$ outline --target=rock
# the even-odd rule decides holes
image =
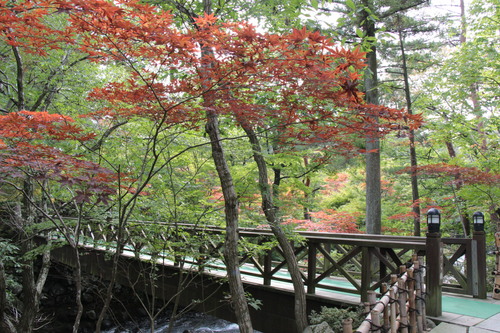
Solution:
[[[104,319],[102,322],[102,328],[105,329],[109,329],[114,326],[114,322],[110,319]]]
[[[52,287],[50,291],[51,294],[54,295],[58,296],[62,295],[66,293],[66,288],[60,284],[59,283],[55,283]]]
[[[311,325],[306,328],[303,332],[304,333],[335,333],[326,322],[323,322],[317,325]]]
[[[82,301],[87,304],[96,302],[95,301],[95,297],[92,294],[88,292],[84,292],[82,295]]]
[[[211,329],[207,328],[199,328],[197,329],[196,329],[192,332],[195,333],[214,333]]]
[[[86,312],[86,317],[90,319],[91,320],[95,320],[97,319],[97,315],[95,311],[94,310],[90,310]]]
[[[432,329],[436,327],[436,325],[431,319],[427,318],[426,320],[426,324],[428,329]]]

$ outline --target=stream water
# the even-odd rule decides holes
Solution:
[[[194,312],[190,312],[185,314],[175,322],[172,333],[238,333],[239,331],[238,325],[209,315]],[[107,333],[150,333],[151,331],[150,326],[147,320],[142,320],[138,322],[128,322],[120,327],[115,327],[102,332]],[[155,325],[154,333],[164,333],[168,332],[169,324],[169,317],[166,315],[158,319]]]

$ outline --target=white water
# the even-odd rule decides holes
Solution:
[[[193,312],[191,312],[186,314],[175,322],[172,333],[239,333],[239,328],[237,324],[226,321],[212,316]],[[106,331],[102,331],[105,333],[151,333],[148,321],[142,320],[139,324],[131,323],[127,323],[123,325],[125,327],[116,327]],[[155,326],[155,333],[166,333],[169,327],[168,316],[166,316],[159,319]]]

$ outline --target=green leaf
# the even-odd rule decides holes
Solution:
[[[346,0],[346,5],[351,9],[354,11],[356,10],[356,6],[354,2],[351,0]]]
[[[361,38],[364,38],[365,34],[361,29],[357,28],[356,29],[356,35]]]
[[[311,6],[316,9],[318,9],[319,4],[318,0],[311,0]]]

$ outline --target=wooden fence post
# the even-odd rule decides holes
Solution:
[[[408,319],[406,303],[407,301],[407,296],[406,285],[405,281],[401,278],[399,278],[398,281],[398,299],[400,315],[400,332],[404,333],[408,333]]]
[[[317,263],[317,244],[314,242],[308,242],[308,265],[307,288],[307,293],[312,294],[316,293],[315,292],[315,285],[314,281],[316,277]]]
[[[353,322],[352,318],[348,318],[343,320],[343,333],[352,333],[353,331],[352,322]]]
[[[473,231],[473,240],[476,241],[476,246],[477,254],[476,258],[473,258],[476,262],[477,271],[472,273],[476,276],[474,276],[474,283],[477,283],[477,296],[475,293],[474,296],[481,299],[486,299],[487,297],[486,283],[487,279],[486,272],[486,237],[484,231]]]
[[[423,301],[423,297],[421,288],[422,286],[422,274],[421,270],[420,263],[417,256],[414,256],[413,261],[414,268],[415,288],[415,302],[417,321],[417,332],[423,332],[424,330],[423,320],[424,316]]]
[[[361,278],[361,291],[360,289],[361,302],[365,302],[368,300],[367,297],[370,286],[371,281],[372,269],[371,254],[368,247],[364,246],[362,247]]]
[[[394,290],[394,288],[392,288],[392,282],[389,294],[391,300],[390,307],[390,332],[393,333],[397,333],[398,328],[397,321],[397,315],[398,315],[397,311],[396,294]]]
[[[442,289],[443,267],[442,251],[441,234],[438,232],[434,232],[430,233],[427,233],[426,244],[426,291],[427,295],[426,300],[426,308],[427,314],[434,317],[438,317],[442,315]]]
[[[415,293],[414,267],[410,267],[407,271],[408,276],[407,281],[408,298],[409,308],[410,313],[409,314],[409,318],[410,332],[412,333],[416,333],[417,331],[417,320],[416,316],[417,314],[416,310]]]
[[[264,271],[263,276],[263,283],[266,287],[271,285],[271,281],[272,275],[271,277],[272,263],[272,249],[267,251],[266,250],[263,260]]]
[[[383,313],[383,324],[384,332],[387,332],[390,326],[390,311],[389,313],[390,307],[388,306],[384,306]],[[386,282],[381,285],[381,293],[382,295],[386,295],[389,289],[389,288]]]

